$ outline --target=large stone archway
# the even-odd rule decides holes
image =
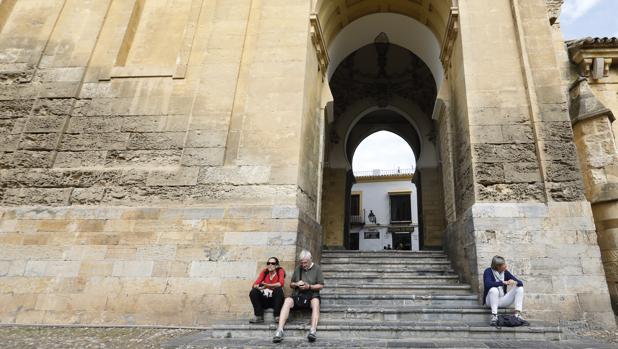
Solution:
[[[329,152],[331,142],[348,131],[336,132],[337,108],[329,82],[347,56],[365,45],[389,42],[413,53],[425,64],[436,87],[428,109],[397,93],[379,109],[398,108],[416,121],[421,141],[420,164],[425,151],[433,149],[436,174],[423,176],[441,180],[444,247],[461,277],[480,290],[480,273],[495,253],[505,255],[515,273],[526,281],[528,314],[533,318],[554,321],[582,321],[609,326],[614,324],[590,206],[585,199],[556,49],[563,41],[554,32],[555,11],[548,15],[545,0],[261,0],[90,1],[32,0],[0,2],[0,138],[0,306],[1,323],[201,325],[224,319],[241,319],[251,312],[245,291],[268,257],[276,254],[290,271],[298,251],[308,248],[318,261],[324,243],[322,214],[333,203],[322,190],[330,182],[345,181]],[[348,107],[350,121],[377,104],[371,98]],[[600,223],[614,216],[604,214]]]
[[[441,77],[435,106],[428,116],[434,129],[440,170],[433,178],[440,178],[443,197],[441,203],[445,221],[444,246],[460,275],[478,289],[482,286],[480,275],[494,254],[507,256],[513,271],[527,280],[530,312],[534,317],[564,321],[584,319],[592,323],[614,325],[613,315],[609,310],[609,299],[600,261],[590,206],[583,196],[583,187],[566,109],[567,103],[553,46],[553,25],[543,1],[523,4],[516,0],[498,4],[488,1],[465,2],[421,1],[403,5],[388,1],[318,2],[312,23],[319,69],[331,80],[344,56],[357,49],[350,46],[352,42],[366,44],[369,38],[387,30],[364,27],[358,39],[347,37],[342,47],[334,47],[338,35],[346,35],[346,29],[361,20],[366,25],[380,23],[367,18],[377,14],[393,12],[424,23],[424,29],[400,29],[407,34],[428,33],[439,42],[437,55],[423,59],[435,77]],[[333,169],[328,156],[325,161],[322,212],[335,209],[327,187],[344,188],[345,179],[349,177],[344,169]],[[334,105],[326,105],[326,145],[330,137],[341,138],[327,127],[337,118],[336,96]],[[323,80],[323,96],[336,95]],[[322,219],[322,225],[326,231],[333,221]],[[441,73],[430,67],[442,66]],[[372,107],[364,103],[360,110]],[[336,196],[347,194],[340,189]],[[402,40],[398,45],[408,48]]]

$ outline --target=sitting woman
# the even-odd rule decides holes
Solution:
[[[518,279],[507,270],[507,266],[504,258],[499,256],[494,256],[492,260],[491,267],[486,269],[483,274],[484,288],[484,295],[483,299],[485,304],[491,308],[491,314],[490,326],[496,326],[498,318],[498,308],[514,306],[514,315],[521,318],[521,314],[523,305],[523,299],[524,295],[523,282]],[[507,286],[513,287],[507,292]]]
[[[278,320],[284,299],[283,287],[285,279],[285,272],[283,268],[279,266],[279,260],[275,257],[270,257],[266,263],[266,267],[259,274],[253,285],[252,289],[249,296],[253,306],[255,317],[248,322],[253,323],[264,323],[264,309],[269,308],[273,308],[276,322]]]

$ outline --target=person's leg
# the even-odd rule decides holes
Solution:
[[[258,290],[254,288],[250,291],[250,292],[249,296],[253,306],[255,318],[250,321],[253,322],[258,322],[261,317],[263,321],[264,310],[263,305],[263,297],[262,293]]]
[[[272,301],[272,302],[274,317],[279,317],[280,315],[284,300],[284,294],[283,289],[280,287],[273,290]]]
[[[320,299],[316,298],[312,298],[311,301],[311,307],[312,311],[311,320],[311,329],[315,331],[317,328],[320,312]]]
[[[312,298],[310,304],[312,310],[311,321],[311,327],[309,333],[307,337],[310,342],[314,342],[317,338],[316,334],[319,318],[320,306],[320,302],[319,298]]]
[[[513,290],[515,290],[514,305],[516,315],[519,314],[523,311],[523,307],[524,289],[523,287],[517,287]]]
[[[522,311],[523,301],[523,296],[524,294],[523,287],[514,287],[505,294],[504,297],[500,298],[499,307],[509,307],[514,305],[515,313],[518,313]]]
[[[294,306],[294,302],[292,298],[291,297],[287,297],[284,302],[280,312],[280,317],[279,321],[278,326],[279,329],[283,329],[284,326],[289,316],[290,311]]]
[[[283,328],[288,318],[290,310],[294,307],[294,302],[291,297],[287,297],[284,302],[281,311],[279,320],[278,327],[273,338],[273,343],[278,343],[282,341],[283,337]]]
[[[499,302],[500,302],[499,292],[498,288],[495,287],[490,289],[487,295],[486,300],[486,305],[490,307],[491,308],[491,312],[493,315],[497,315],[498,311]]]

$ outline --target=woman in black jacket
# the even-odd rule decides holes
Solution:
[[[504,258],[500,256],[494,256],[492,260],[491,267],[486,269],[483,274],[484,288],[484,294],[483,299],[485,304],[491,307],[492,316],[490,321],[490,325],[495,326],[498,319],[497,315],[499,307],[505,307],[514,306],[515,316],[521,318],[521,314],[523,305],[524,290],[522,281],[518,279],[507,270],[507,266]],[[507,286],[513,287],[507,292]]]

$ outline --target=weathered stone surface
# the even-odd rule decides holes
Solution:
[[[223,165],[223,163],[225,152],[225,148],[185,148],[182,154],[181,165],[184,166],[197,166],[201,167],[208,166],[219,166]]]
[[[24,133],[20,141],[17,148],[24,150],[55,150],[57,146],[58,140],[61,134],[57,133],[46,133],[34,134]]]
[[[26,133],[43,133],[58,132],[62,132],[67,118],[67,116],[46,116],[42,117],[30,117],[28,118],[23,131]]]
[[[100,132],[117,132],[121,131],[123,123],[124,118],[116,117],[71,117],[66,133],[90,133],[97,129],[99,133]]]
[[[180,162],[182,154],[182,150],[113,150],[108,152],[104,162],[108,165],[117,166],[141,166],[145,165],[156,166],[177,166]]]
[[[81,151],[77,152],[73,151],[61,151],[56,154],[56,158],[54,163],[54,167],[61,168],[86,167],[103,166],[106,162],[107,151]]]
[[[267,183],[270,175],[270,168],[263,166],[240,166],[238,167],[210,167],[202,168],[199,175],[198,182],[202,184],[219,183],[242,185],[240,184],[258,184]]]
[[[181,167],[180,169],[172,171],[164,171],[151,172],[148,176],[147,185],[152,186],[192,186],[197,184],[198,176],[199,172],[199,168]]]
[[[34,104],[34,100],[30,99],[14,99],[12,100],[0,101],[0,119],[9,118],[17,118],[29,116]]]
[[[54,152],[50,151],[17,151],[14,153],[12,153],[12,158],[10,163],[10,167],[21,168],[48,168],[52,166],[53,162]]]
[[[547,176],[549,181],[556,182],[564,182],[581,180],[581,175],[580,170],[578,164],[574,162],[560,161],[552,161],[550,162],[546,162],[547,166]]]
[[[69,201],[69,199],[72,188],[65,188],[61,189],[55,188],[20,188],[22,189],[14,188],[7,188],[3,196],[2,204],[8,206],[23,205],[28,203],[42,205],[48,205],[52,206],[67,205]]]
[[[75,151],[90,150],[119,150],[126,149],[129,140],[130,134],[126,133],[84,133],[80,134],[65,134],[61,141],[60,150],[71,150]]]
[[[544,192],[541,184],[514,183],[516,184],[509,184],[479,185],[478,192],[479,201],[492,201],[496,202],[509,201],[543,201],[544,197]]]
[[[184,132],[163,132],[159,133],[135,133],[131,134],[127,148],[132,149],[148,150],[155,149],[178,149],[182,148],[184,142],[185,134]]]
[[[475,159],[480,162],[516,162],[535,161],[536,157],[535,148],[534,144],[474,144],[473,147]]]
[[[70,98],[66,99],[65,98],[55,99],[42,99],[37,99],[32,110],[32,115],[38,116],[57,115],[71,115],[71,110],[76,100]]]

